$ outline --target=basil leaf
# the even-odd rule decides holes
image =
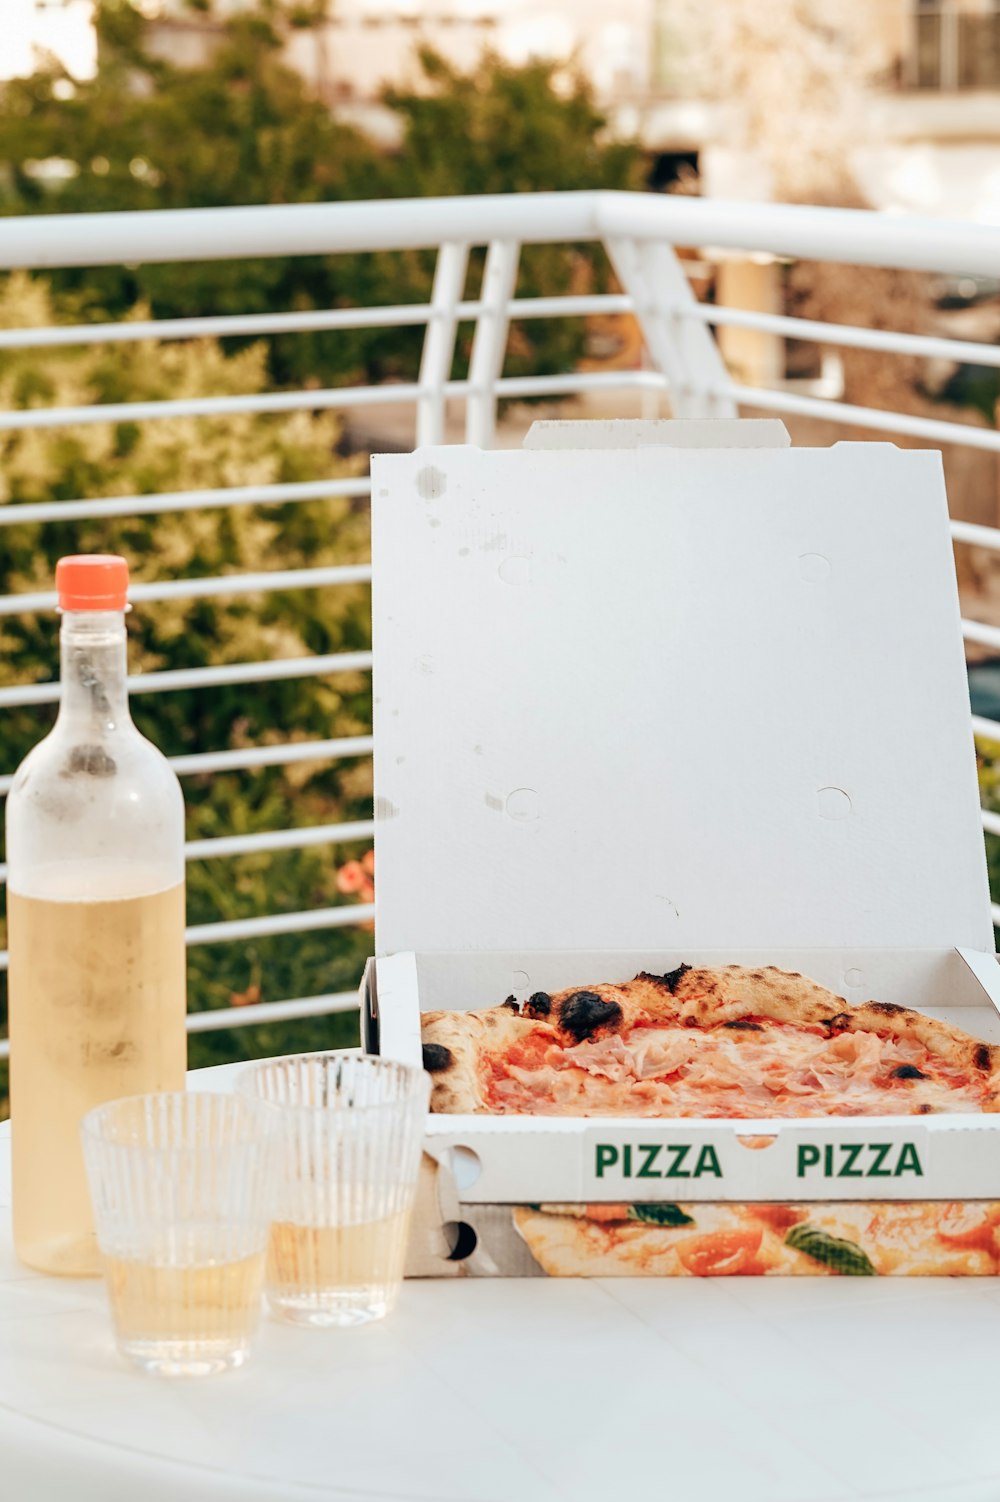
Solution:
[[[852,1276],[876,1276],[876,1270],[866,1254],[857,1244],[831,1235],[824,1231],[807,1223],[799,1223],[790,1229],[785,1238],[785,1244],[823,1264],[832,1268],[839,1274]]]
[[[642,1222],[664,1226],[679,1226],[695,1224],[694,1219],[686,1213],[676,1203],[663,1203],[661,1204],[636,1204],[628,1207],[627,1219]]]

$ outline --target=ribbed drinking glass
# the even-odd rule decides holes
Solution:
[[[238,1076],[237,1088],[243,1096],[269,1102],[283,1121],[284,1160],[267,1258],[266,1293],[269,1307],[279,1318],[307,1325],[350,1326],[381,1318],[390,1311],[398,1296],[417,1179],[430,1082],[423,1070],[375,1057],[341,1054],[290,1056],[255,1064]]]
[[[166,1092],[122,1098],[92,1110],[83,1117],[81,1134],[98,1239],[118,1347],[127,1358],[147,1371],[168,1375],[205,1375],[243,1364],[260,1318],[266,1249],[282,1149],[278,1114],[249,1099],[229,1094]]]

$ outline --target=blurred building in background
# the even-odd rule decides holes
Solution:
[[[92,19],[95,0],[0,0],[0,79],[30,75],[46,55],[53,57],[76,78],[91,77],[96,66],[96,42]]]
[[[380,102],[386,86],[416,82],[418,49],[429,46],[459,68],[471,68],[486,49],[513,65],[544,58],[585,73],[614,133],[639,139],[645,151],[650,189],[728,198],[854,204],[897,213],[939,214],[981,223],[1000,223],[1000,0],[712,0],[300,0],[287,0],[286,57],[314,95],[391,151],[401,120]],[[94,69],[92,0],[1,0],[5,21],[0,76],[28,72],[46,50],[79,76]],[[826,397],[845,395],[844,364],[835,348],[804,359],[789,340],[732,326],[717,335],[731,367],[746,385],[785,385]],[[251,0],[132,0],[148,19],[148,48],[179,67],[203,64],[223,36],[225,19],[257,4]],[[701,246],[697,252],[721,302],[761,313],[789,310],[789,288],[775,257],[718,255]],[[968,338],[1000,338],[1000,283],[962,279],[936,288],[935,303]],[[610,361],[638,358],[623,323],[609,341]]]
[[[792,197],[746,129],[756,76],[775,132],[798,133],[798,88],[771,89],[776,52],[788,78],[839,73],[852,95],[851,140],[839,141],[847,121],[825,110],[830,149],[846,151],[862,199],[874,207],[1000,222],[1000,173],[995,154],[1000,138],[1000,0],[840,0],[834,7],[798,0],[717,0],[707,6],[695,0],[330,0],[324,22],[288,31],[287,56],[315,93],[389,145],[395,125],[378,101],[384,86],[408,79],[417,46],[428,45],[460,67],[469,67],[486,47],[513,63],[539,57],[570,61],[587,75],[615,130],[640,137],[651,159],[651,186],[661,188],[698,177],[700,191],[725,196]],[[51,51],[78,77],[94,69],[93,0],[5,0],[0,77],[30,72],[40,52]],[[253,0],[215,0],[193,7],[188,0],[135,0],[153,23],[153,47],[176,65],[195,64],[215,45],[223,17],[249,7]],[[828,196],[818,182],[810,196]]]

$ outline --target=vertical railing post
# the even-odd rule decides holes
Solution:
[[[520,249],[518,241],[493,241],[488,249],[483,275],[479,315],[476,326],[470,362],[466,423],[466,441],[471,445],[486,448],[491,446],[495,435],[497,399],[496,384],[501,374],[509,324],[508,306],[514,294]]]
[[[620,238],[607,241],[607,250],[621,285],[634,301],[635,314],[654,362],[667,379],[672,413],[677,418],[729,418],[738,415],[735,403],[721,393],[730,381],[726,366],[712,335],[704,324],[680,315],[696,302],[680,263],[671,246],[661,242]]]
[[[419,377],[421,392],[417,405],[416,446],[443,443],[445,419],[445,386],[451,375],[457,331],[457,307],[463,296],[467,269],[469,248],[465,242],[447,242],[440,247],[436,263],[431,302],[431,311],[424,338]]]

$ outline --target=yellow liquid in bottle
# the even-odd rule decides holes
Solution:
[[[54,873],[42,896],[9,891],[11,1088],[14,1242],[20,1260],[41,1271],[71,1276],[97,1275],[101,1272],[78,1129],[84,1112],[116,1097],[151,1091],[184,1089],[186,1065],[184,911],[184,883],[157,890],[151,873],[93,863],[91,879],[81,882],[81,870]],[[86,901],[60,898],[60,883],[71,880],[74,891],[88,891]],[[101,896],[130,889],[149,887],[149,892],[138,897]]]

